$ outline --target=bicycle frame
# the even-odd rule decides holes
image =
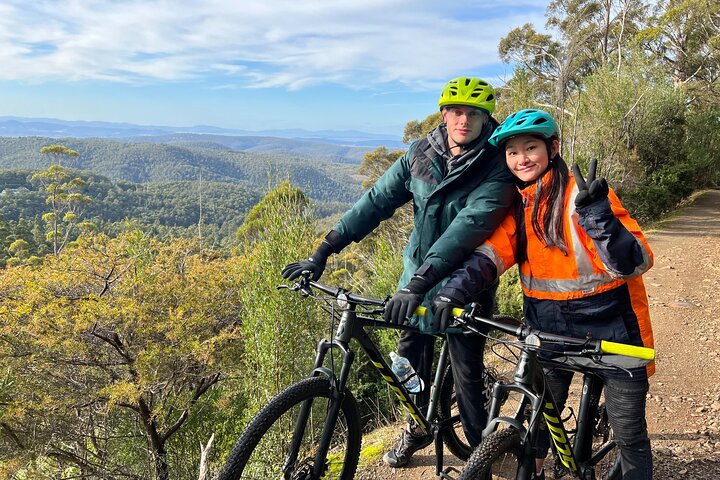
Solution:
[[[313,474],[320,478],[325,467],[324,463],[346,389],[346,385],[355,356],[349,345],[352,338],[357,341],[381,376],[406,410],[421,429],[434,435],[436,451],[436,475],[441,476],[442,465],[442,436],[436,433],[450,427],[457,420],[456,416],[436,422],[436,406],[439,400],[441,379],[447,364],[447,343],[443,342],[433,384],[431,388],[430,400],[426,415],[419,409],[403,384],[393,372],[373,341],[365,330],[364,326],[375,326],[381,328],[394,328],[404,330],[418,330],[408,326],[396,326],[358,316],[354,304],[349,303],[342,313],[335,337],[332,341],[324,339],[319,342],[316,349],[316,356],[311,376],[325,375],[334,387],[328,412],[313,466]],[[307,400],[303,405],[298,416],[290,448],[283,469],[285,473],[295,463],[311,406],[311,400]],[[335,375],[334,371],[324,366],[326,355],[334,349],[340,352],[342,359],[339,376]]]
[[[537,422],[545,420],[556,457],[571,474],[579,478],[585,478],[598,462],[614,448],[615,440],[607,441],[592,457],[593,422],[598,408],[603,382],[594,374],[559,363],[538,359],[537,351],[525,346],[521,351],[512,383],[506,384],[496,383],[493,389],[488,423],[483,432],[483,438],[496,430],[501,423],[513,426],[525,436],[523,462],[519,467],[517,478],[530,479],[535,468],[534,459],[536,458],[534,445],[540,432]],[[572,443],[556,403],[551,395],[544,395],[547,390],[544,379],[543,366],[552,366],[571,370],[583,374],[583,382],[574,439]],[[512,392],[519,393],[523,397],[512,417],[500,416],[500,408],[502,401]],[[525,412],[529,404],[532,412],[526,429],[524,424]],[[613,469],[619,468],[619,463],[615,463]]]

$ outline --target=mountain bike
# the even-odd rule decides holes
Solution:
[[[541,421],[545,421],[550,433],[556,478],[567,475],[573,478],[614,480],[622,478],[618,446],[614,440],[601,399],[602,381],[596,373],[602,369],[619,369],[631,373],[627,369],[646,365],[655,358],[653,349],[588,338],[582,339],[547,333],[514,323],[509,324],[497,318],[485,319],[470,311],[454,310],[456,324],[469,331],[480,333],[489,327],[517,337],[514,343],[520,351],[512,383],[498,383],[493,387],[488,423],[483,432],[483,442],[474,450],[458,480],[516,479],[527,480],[532,479],[535,468],[534,444],[539,434]],[[546,388],[543,367],[567,369],[582,374],[582,386],[578,409],[573,428],[567,428],[555,402]],[[552,359],[538,357],[539,351],[552,346],[560,348],[560,353]],[[500,411],[503,404],[506,411],[509,404],[514,406],[514,412]],[[512,402],[508,402],[508,396],[514,396]]]
[[[443,442],[453,454],[464,460],[473,452],[465,439],[454,406],[453,380],[449,361],[447,344],[443,340],[430,393],[430,401],[426,412],[421,411],[404,385],[393,372],[366,328],[390,328],[418,331],[412,326],[390,324],[381,319],[387,299],[377,299],[354,294],[344,289],[323,285],[302,277],[293,286],[284,288],[324,302],[325,309],[339,322],[334,339],[322,339],[317,346],[314,366],[310,377],[286,388],[269,401],[253,418],[234,445],[219,478],[223,480],[280,478],[293,480],[352,479],[357,468],[361,445],[361,428],[357,402],[347,384],[355,353],[349,344],[354,338],[409,415],[420,429],[433,434],[436,453],[436,475],[446,479],[452,468],[443,469]],[[487,368],[486,379],[488,389],[497,382],[492,369]],[[336,355],[342,359],[337,362],[333,359]],[[422,307],[415,313],[422,314]]]

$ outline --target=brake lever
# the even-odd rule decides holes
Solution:
[[[283,284],[277,286],[276,289],[287,289],[291,291],[299,291],[302,296],[308,297],[312,295],[312,292],[309,286],[309,280],[307,276],[310,272],[308,271],[304,271],[302,276],[298,280],[297,282],[294,282],[292,286],[290,286]]]

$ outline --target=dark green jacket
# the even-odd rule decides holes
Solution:
[[[417,269],[425,263],[431,264],[436,275],[443,280],[426,295],[424,305],[429,306],[436,292],[454,270],[461,265],[474,249],[485,241],[501,222],[511,204],[516,190],[513,176],[506,167],[504,155],[486,142],[497,125],[492,119],[481,133],[480,147],[473,149],[462,164],[445,174],[450,156],[447,151],[447,134],[444,124],[438,127],[425,138],[412,143],[405,155],[396,161],[343,217],[335,228],[348,241],[358,242],[378,226],[381,221],[391,217],[397,208],[412,200],[414,208],[414,227],[403,255],[404,268],[399,287],[407,284]],[[417,325],[428,332],[429,316]]]

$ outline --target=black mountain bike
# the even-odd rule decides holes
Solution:
[[[357,295],[343,289],[327,286],[302,278],[291,287],[284,286],[305,296],[325,301],[326,310],[339,320],[335,339],[319,341],[312,375],[283,390],[268,402],[254,417],[234,445],[219,478],[223,480],[280,478],[290,480],[353,479],[358,463],[361,444],[361,428],[357,403],[347,384],[355,353],[350,346],[350,340],[355,339],[408,413],[420,428],[435,435],[436,474],[446,479],[451,468],[443,470],[443,442],[454,455],[464,460],[473,452],[460,429],[459,417],[454,410],[454,390],[446,343],[442,345],[431,391],[427,412],[421,412],[405,387],[396,377],[366,330],[371,327],[417,330],[409,326],[389,324],[381,319],[386,301]],[[487,369],[486,384],[489,390],[495,382],[491,369]],[[342,361],[334,361],[333,349]]]
[[[594,373],[601,369],[627,369],[648,364],[654,357],[654,349],[586,338],[582,339],[551,334],[499,320],[481,318],[472,311],[465,312],[455,308],[456,324],[477,333],[490,327],[517,337],[514,342],[520,353],[512,382],[494,385],[487,426],[483,432],[483,441],[474,451],[462,472],[459,480],[515,479],[530,480],[536,467],[533,446],[540,430],[540,422],[545,421],[550,432],[556,478],[566,475],[572,478],[613,480],[622,478],[619,459],[619,449],[613,438],[601,398],[602,380]],[[551,395],[547,394],[542,367],[566,369],[581,373],[583,379],[578,412],[572,429],[566,428],[566,421],[570,418],[563,419]],[[548,360],[538,358],[538,352],[550,345],[561,348],[561,356]],[[508,405],[513,405],[513,412],[507,412]]]

